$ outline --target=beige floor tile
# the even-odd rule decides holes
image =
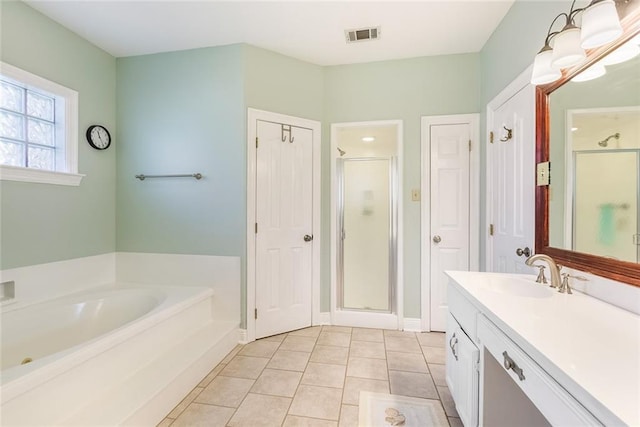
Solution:
[[[300,336],[313,337],[317,338],[320,333],[323,327],[319,326],[305,328],[289,332],[290,337],[291,336]]]
[[[380,393],[390,393],[389,382],[385,380],[379,380],[351,377],[346,377],[345,385],[343,394],[342,403],[348,405],[359,405],[359,396],[361,391],[366,391]]]
[[[298,351],[311,352],[316,342],[316,337],[296,336],[292,336],[289,334],[282,343],[280,347],[281,350]]]
[[[228,426],[256,427],[261,426],[267,427],[280,426],[283,422],[287,414],[287,410],[291,402],[290,398],[272,396],[249,393],[229,422]]]
[[[259,339],[263,341],[281,342],[286,338],[288,334],[286,333],[282,333],[284,334],[279,334]]]
[[[254,381],[250,379],[238,378],[222,376],[218,376],[196,397],[195,402],[221,406],[237,408],[241,403],[253,385]]]
[[[262,371],[269,361],[269,359],[263,358],[243,356],[238,355],[231,360],[222,371],[220,375],[240,378],[257,379]]]
[[[432,347],[444,347],[445,343],[445,334],[440,332],[427,332],[421,333],[416,334],[419,342],[421,346]]]
[[[167,415],[167,418],[177,418],[187,407],[204,389],[199,387],[196,387]]]
[[[422,352],[417,340],[415,337],[407,337],[389,336],[385,336],[385,345],[387,351],[406,352],[413,353],[420,353]]]
[[[326,325],[322,327],[322,331],[325,332],[346,333],[351,334],[353,328],[351,327],[337,326],[330,325]]]
[[[279,342],[258,340],[248,344],[244,346],[238,354],[244,356],[258,357],[271,358],[278,348],[280,344]]]
[[[346,367],[342,365],[325,364],[309,362],[302,378],[301,384],[310,385],[329,387],[342,388],[344,385]]]
[[[198,426],[215,427],[224,427],[233,414],[236,409],[210,405],[193,403],[176,419],[172,426],[177,427],[194,427]]]
[[[295,393],[302,376],[302,372],[289,371],[283,370],[265,369],[255,383],[251,389],[251,393],[265,394],[286,397],[293,397]]]
[[[430,347],[422,347],[423,352],[426,360],[429,364],[445,364],[446,353],[444,348]]]
[[[387,362],[389,370],[408,371],[412,372],[429,373],[423,354],[394,352],[387,352]]]
[[[460,417],[455,407],[455,404],[447,386],[437,386],[437,390],[440,397],[441,402],[448,417]]]
[[[337,427],[338,423],[336,421],[332,421],[313,418],[310,418],[292,415],[288,415],[285,420],[283,427]]]
[[[417,333],[413,332],[407,331],[389,330],[384,330],[384,334],[385,338],[389,337],[402,338],[415,338]]]
[[[352,333],[352,340],[362,341],[377,342],[384,342],[383,331],[378,329],[353,328]]]
[[[380,342],[354,341],[352,341],[350,348],[350,356],[355,357],[372,358],[385,359],[386,357],[385,348],[384,343]]]
[[[334,332],[326,332],[324,331],[320,333],[318,340],[318,345],[336,346],[345,347],[349,347],[351,339],[350,333]]]
[[[198,385],[198,387],[206,387],[222,370],[226,365],[221,363],[222,364],[219,364],[211,371],[207,375]]]
[[[159,424],[158,423],[156,427],[169,427],[174,421],[174,419],[166,418],[165,418]]]
[[[309,362],[310,353],[305,352],[291,351],[279,349],[268,363],[267,368],[274,369],[297,371],[301,372],[305,370],[308,360]]]
[[[342,405],[339,423],[339,427],[358,427],[359,423],[359,407],[357,406],[346,405]]]
[[[464,426],[460,418],[454,417],[449,417],[448,420],[451,427],[464,427]]]
[[[346,365],[348,360],[349,352],[349,348],[344,347],[330,346],[316,345],[311,355],[310,362],[322,363],[335,364]]]
[[[391,392],[393,394],[430,399],[438,399],[438,393],[430,375],[421,373],[397,371],[389,371],[389,376]]]
[[[388,380],[386,360],[365,358],[358,358],[350,357],[348,362],[347,371],[348,376],[373,379]]]
[[[229,354],[220,362],[223,364],[228,364],[238,353],[243,347],[243,345],[238,345],[233,349],[229,352]]]
[[[335,388],[300,385],[297,391],[288,413],[292,415],[306,416],[314,418],[319,418],[337,421],[339,418],[342,394],[342,390]]]
[[[441,386],[446,386],[446,370],[445,365],[437,364],[429,364],[428,366],[432,377],[435,384]]]

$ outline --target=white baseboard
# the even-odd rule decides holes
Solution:
[[[321,325],[330,325],[331,323],[331,319],[330,312],[320,312],[315,322],[314,321],[314,326]]]
[[[422,332],[421,323],[421,319],[419,318],[404,318],[404,329],[405,331],[418,332]]]
[[[239,329],[239,333],[238,336],[239,340],[239,344],[246,344],[248,343],[247,330],[245,329]]]

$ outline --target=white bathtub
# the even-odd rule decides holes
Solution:
[[[199,379],[237,343],[237,322],[217,320],[213,312],[213,289],[201,287],[179,287],[111,284],[44,302],[22,306],[16,304],[3,308],[0,319],[1,337],[0,409],[2,425],[87,425],[156,424]]]

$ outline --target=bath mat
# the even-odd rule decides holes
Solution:
[[[361,392],[359,404],[359,427],[386,427],[395,426],[416,427],[445,426],[449,425],[446,415],[439,401],[381,393]]]

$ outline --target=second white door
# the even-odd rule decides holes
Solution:
[[[312,261],[313,247],[312,220],[313,187],[312,162],[313,130],[280,123],[257,120],[256,197],[256,338],[263,337],[310,326],[312,318]]]

